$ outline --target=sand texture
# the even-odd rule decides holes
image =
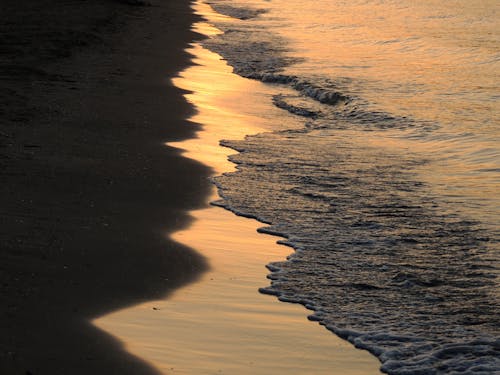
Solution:
[[[146,300],[163,297],[177,287],[196,279],[206,267],[206,261],[193,251],[168,239],[168,233],[188,225],[186,210],[202,206],[209,191],[208,169],[197,162],[180,157],[178,151],[164,147],[164,142],[183,139],[193,134],[197,126],[186,121],[192,109],[168,80],[190,62],[184,48],[196,36],[189,28],[194,19],[187,1],[152,0],[150,7],[135,1],[75,1],[23,0],[2,4],[0,27],[0,99],[0,365],[0,374],[154,374],[154,369],[124,352],[121,344],[88,323],[91,318]]]

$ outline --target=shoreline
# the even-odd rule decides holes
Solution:
[[[0,62],[3,105],[0,111],[0,176],[2,180],[0,199],[0,301],[1,307],[0,370],[1,374],[87,374],[91,373],[156,374],[156,369],[126,351],[118,340],[90,325],[89,320],[124,307],[166,296],[177,288],[195,280],[208,268],[203,256],[166,238],[164,234],[183,228],[191,222],[187,211],[204,205],[204,197],[209,193],[208,168],[164,147],[163,142],[191,138],[198,127],[186,120],[194,111],[182,96],[183,91],[168,84],[169,79],[191,63],[185,47],[199,35],[189,29],[196,19],[188,1],[162,2],[154,0],[151,7],[129,6],[127,1],[69,1],[56,7],[51,1],[26,0],[4,8],[4,53]]]
[[[276,237],[256,233],[261,224],[256,221],[240,217],[219,207],[212,206],[189,212],[195,219],[187,229],[172,234],[172,238],[202,253],[209,263],[210,269],[199,281],[182,288],[168,298],[146,303],[99,318],[93,323],[120,338],[129,351],[147,360],[163,373],[236,373],[241,374],[264,373],[370,374],[379,373],[379,362],[367,352],[356,349],[321,326],[307,320],[308,311],[300,305],[279,302],[276,298],[258,293],[258,288],[267,285],[265,265],[274,260],[285,258],[291,249],[276,244]],[[185,141],[167,144],[184,150],[183,155],[210,166],[214,175],[234,170],[235,166],[226,158],[235,151],[219,146],[219,139],[237,139],[249,134],[269,130],[267,120],[259,117],[259,111],[271,106],[269,93],[262,83],[242,78],[231,73],[231,68],[221,61],[220,57],[195,44],[189,50],[195,57],[193,65],[174,80],[174,84],[190,91],[186,98],[196,106],[197,112],[191,120],[204,125],[196,137]],[[199,32],[217,32],[206,25],[197,24]],[[215,186],[207,203],[218,198]],[[198,4],[197,10],[203,14],[204,7]],[[272,107],[277,115],[282,115],[279,109]],[[250,114],[245,108],[253,108]]]

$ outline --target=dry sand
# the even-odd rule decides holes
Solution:
[[[202,206],[210,188],[207,179],[209,169],[164,146],[164,142],[190,137],[197,126],[184,120],[192,113],[192,108],[181,95],[183,91],[169,84],[171,78],[189,64],[189,56],[183,51],[196,34],[189,30],[194,18],[187,0],[151,0],[154,6],[128,6],[134,1],[94,0],[21,0],[2,3],[0,27],[0,99],[0,346],[0,374],[155,374],[154,368],[123,351],[121,344],[89,323],[90,319],[139,302],[163,297],[179,286],[195,280],[207,267],[203,257],[182,245],[169,240],[164,234],[185,227],[190,220],[185,211]]]

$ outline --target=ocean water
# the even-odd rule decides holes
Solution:
[[[288,259],[268,265],[270,283],[259,291],[277,296],[281,301],[300,303],[314,311],[309,318],[381,359],[383,371],[392,374],[500,374],[500,292],[498,279],[500,247],[500,101],[500,2],[490,1],[328,0],[212,0],[208,3],[218,12],[231,17],[211,21],[224,33],[207,39],[203,45],[223,56],[240,76],[263,81],[277,89],[269,104],[283,109],[283,118],[276,118],[272,131],[246,137],[244,141],[222,140],[221,144],[237,151],[231,158],[239,170],[215,178],[222,199],[214,203],[243,216],[254,217],[266,225],[259,230],[282,237],[279,242],[295,249]],[[292,116],[301,121],[286,121]]]

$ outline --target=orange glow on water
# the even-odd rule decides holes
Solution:
[[[256,233],[260,224],[255,221],[239,217],[217,206],[191,212],[195,222],[190,228],[173,234],[172,239],[195,249],[208,258],[211,269],[200,281],[179,290],[167,300],[147,303],[100,318],[94,323],[122,339],[129,351],[149,361],[163,373],[206,374],[220,373],[237,374],[301,374],[305,373],[355,375],[378,373],[379,362],[366,352],[358,350],[317,324],[306,321],[307,312],[302,306],[282,303],[274,297],[257,293],[259,288],[267,285],[265,264],[275,260],[282,260],[290,253],[290,249],[276,244],[276,237]],[[196,138],[167,145],[183,150],[184,156],[198,160],[211,166],[216,174],[233,170],[235,166],[227,161],[227,155],[235,152],[218,145],[220,138],[237,139],[249,134],[268,130],[273,121],[256,115],[266,106],[268,112],[271,93],[262,84],[233,76],[228,66],[220,61],[219,57],[195,44],[189,51],[194,54],[197,65],[184,72],[174,81],[175,85],[193,92],[185,97],[197,106],[198,113],[190,120],[203,124],[205,130],[198,133]],[[198,25],[200,30],[215,31],[206,25]],[[217,199],[215,188],[210,200]],[[278,108],[270,109],[283,116]]]

